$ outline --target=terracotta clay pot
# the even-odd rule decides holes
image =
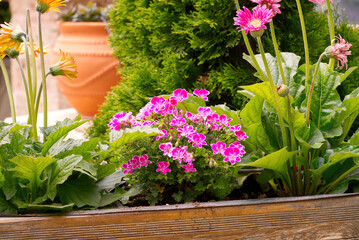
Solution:
[[[100,22],[59,22],[58,25],[60,30],[60,34],[55,43],[52,54],[52,63],[57,62],[60,57],[59,49],[72,55],[76,62],[78,74],[78,78],[71,81],[65,77],[61,76],[57,76],[60,92],[64,94],[69,103],[84,117],[91,118],[97,113],[98,105],[102,104],[108,91],[122,79],[117,73],[117,68],[119,62],[112,54],[108,41],[108,34],[104,23]]]

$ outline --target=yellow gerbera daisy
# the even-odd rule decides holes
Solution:
[[[16,26],[11,23],[7,23],[5,22],[4,24],[0,24],[0,46],[5,52],[7,48],[13,47],[18,50],[19,50],[20,46],[23,41],[23,37],[26,37],[26,35],[21,29],[19,26]]]
[[[58,7],[61,6],[66,6],[65,1],[66,0],[37,0],[37,4],[36,9],[37,11],[43,14],[44,13],[51,11],[61,12]]]
[[[75,61],[73,57],[68,54],[70,53],[66,53],[60,50],[60,53],[61,57],[59,61],[50,67],[50,73],[52,76],[56,76],[61,75],[66,77],[70,80],[72,80],[72,78],[77,78],[77,73]]]
[[[38,45],[36,44],[34,44],[34,53],[35,57],[38,57],[40,53],[40,49]],[[20,46],[19,52],[20,54],[24,54],[25,52],[25,47],[23,43]],[[46,46],[48,45],[44,46],[43,51],[44,54],[48,54],[49,52],[48,46]],[[30,43],[28,43],[28,46],[30,50]],[[31,51],[29,51],[30,56],[31,55]]]

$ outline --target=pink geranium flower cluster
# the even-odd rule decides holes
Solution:
[[[245,152],[244,147],[240,142],[247,138],[245,132],[241,130],[241,125],[235,125],[231,126],[232,119],[223,114],[217,114],[212,108],[203,106],[197,107],[197,113],[181,110],[186,104],[185,100],[189,98],[190,94],[184,89],[176,89],[171,96],[157,96],[152,98],[151,101],[134,116],[130,113],[119,113],[114,116],[109,124],[111,129],[118,130],[124,127],[150,126],[159,128],[164,134],[154,137],[152,146],[158,146],[158,150],[154,157],[144,155],[141,157],[135,156],[122,166],[124,173],[132,174],[134,169],[138,169],[152,162],[158,165],[156,171],[165,175],[171,171],[170,167],[177,165],[178,168],[183,169],[185,173],[195,172],[199,169],[195,162],[204,157],[211,161],[234,164],[240,162]],[[191,97],[197,96],[207,101],[209,92],[205,89],[196,89]],[[182,108],[177,105],[182,102]]]
[[[127,173],[132,174],[134,169],[139,169],[142,167],[147,167],[148,164],[152,162],[148,160],[148,156],[145,154],[140,157],[139,156],[135,156],[131,159],[129,160],[127,164],[122,165],[124,175],[125,174]]]

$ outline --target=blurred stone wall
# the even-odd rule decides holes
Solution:
[[[29,8],[31,16],[31,23],[33,31],[33,37],[35,42],[38,42],[37,20],[38,16],[37,12],[35,10],[36,0],[9,0],[12,17],[11,18],[11,23],[20,25],[23,30],[25,30],[26,18],[26,12]],[[25,93],[23,83],[17,62],[15,60],[11,60],[11,78],[15,101],[17,115],[23,115],[27,114],[26,96]],[[55,78],[51,76],[47,76],[48,106],[49,111],[67,108],[71,107],[65,98],[60,92]],[[43,40],[50,50],[53,47],[59,32],[56,22],[56,12],[51,11],[42,15]],[[51,53],[46,55],[45,56],[45,68],[47,73],[50,64]],[[68,4],[87,4],[89,0],[70,0]],[[108,4],[114,2],[111,0],[92,0],[100,5]],[[41,81],[41,71],[38,63],[37,65],[38,85]],[[25,68],[25,60],[24,56],[20,56],[22,66]],[[39,112],[43,111],[41,103]]]

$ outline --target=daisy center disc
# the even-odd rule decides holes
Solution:
[[[261,26],[261,21],[259,19],[255,19],[253,20],[249,23],[249,24],[256,28]]]

